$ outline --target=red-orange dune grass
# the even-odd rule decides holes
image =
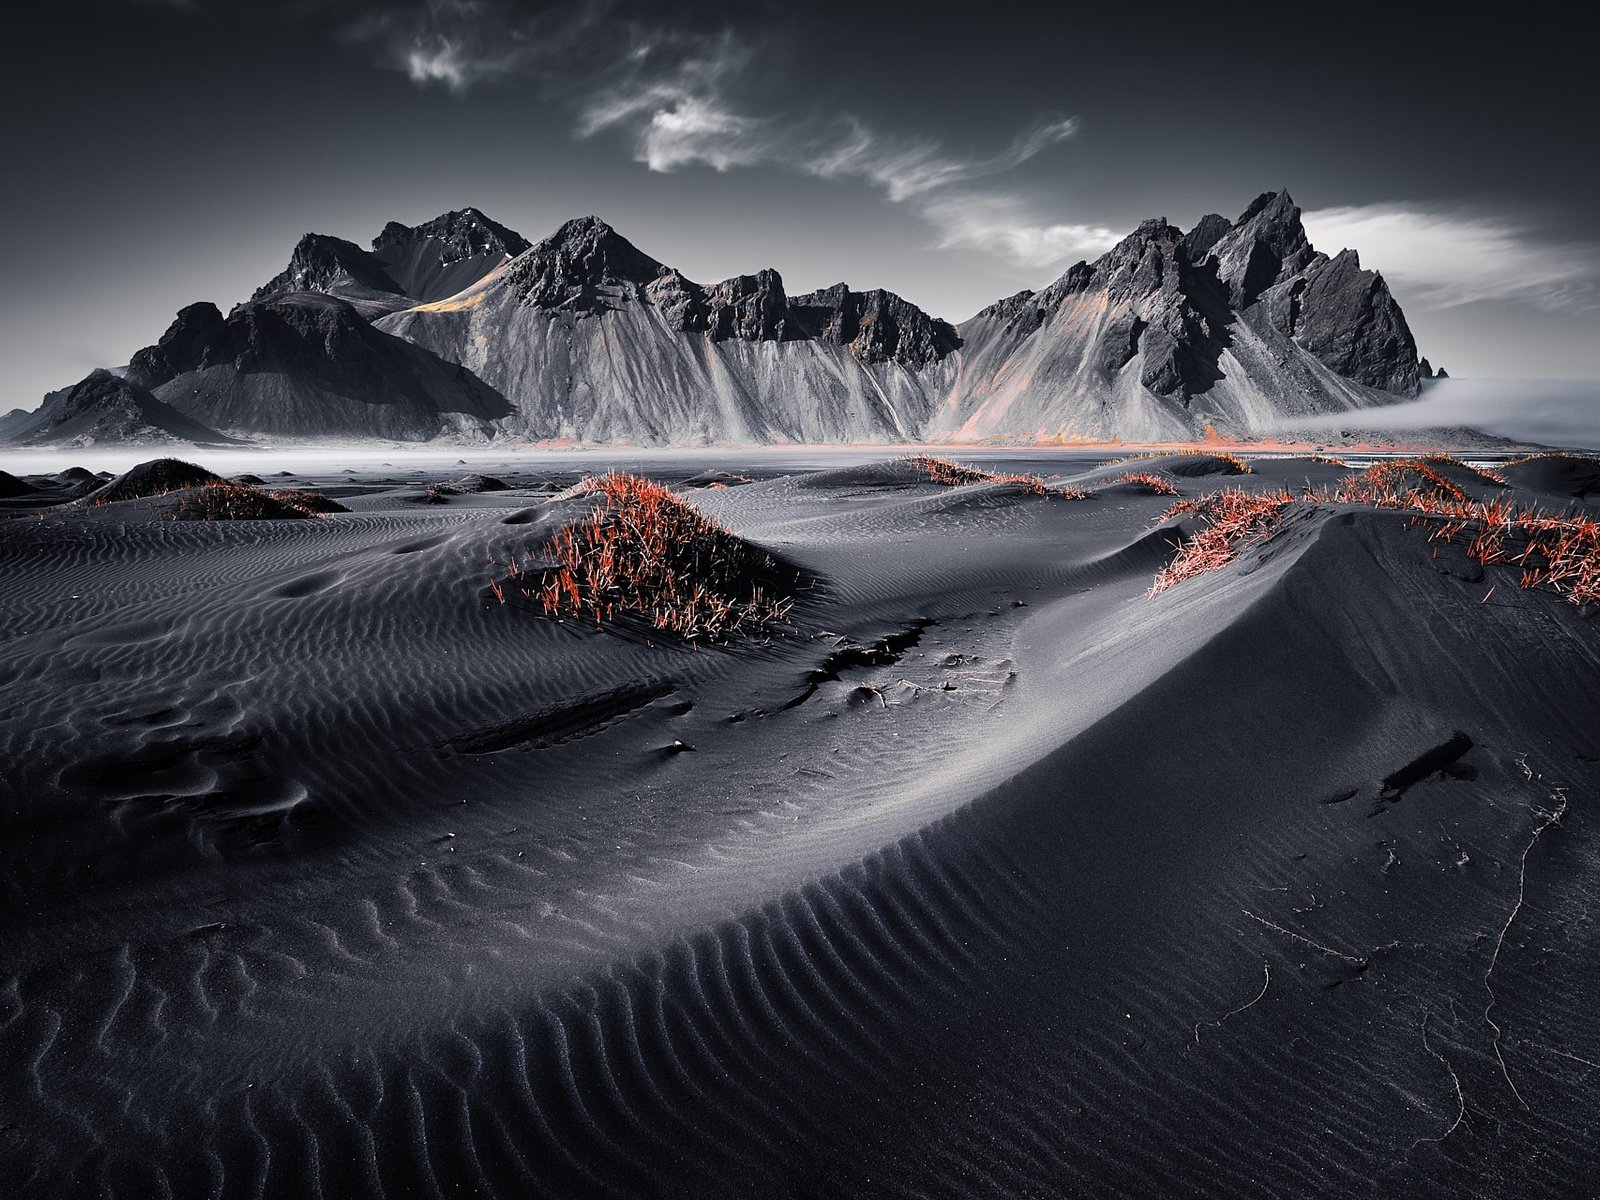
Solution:
[[[656,630],[690,640],[724,641],[736,635],[760,633],[788,619],[794,597],[773,594],[784,582],[775,559],[713,522],[666,487],[639,477],[615,471],[583,479],[572,491],[573,495],[594,494],[601,501],[585,518],[560,530],[542,549],[543,569],[530,573],[513,562],[509,580],[549,616],[593,620],[598,627],[628,616],[643,621]],[[491,588],[504,604],[506,590],[491,582]]]
[[[1559,514],[1518,507],[1505,497],[1476,501],[1424,459],[1390,460],[1342,480],[1336,489],[1304,493],[1305,502],[1369,506],[1413,513],[1411,525],[1427,525],[1429,541],[1464,542],[1467,555],[1485,566],[1500,564],[1521,567],[1520,587],[1549,590],[1578,605],[1600,603],[1600,519],[1588,514]],[[1158,574],[1148,594],[1155,595],[1177,583],[1231,562],[1245,546],[1266,538],[1295,497],[1289,493],[1253,493],[1228,488],[1194,501],[1181,501],[1166,512],[1166,518],[1193,511],[1206,525],[1182,546],[1174,562]]]
[[[1164,496],[1177,495],[1179,490],[1172,482],[1161,476],[1150,472],[1127,472],[1118,477],[1114,482],[1126,482],[1142,488],[1151,494]]]
[[[1045,479],[1040,475],[991,472],[930,455],[913,455],[904,459],[905,463],[925,475],[931,482],[944,486],[958,487],[984,483],[998,483],[1018,486],[1027,494],[1042,496],[1051,495],[1065,499],[1087,499],[1089,494],[1082,489],[1074,487],[1050,487]]]
[[[1148,594],[1153,596],[1187,579],[1219,568],[1234,560],[1245,546],[1266,539],[1287,505],[1295,500],[1290,492],[1254,492],[1236,488],[1226,488],[1195,499],[1185,499],[1174,504],[1163,514],[1162,521],[1184,514],[1196,514],[1206,523],[1182,545],[1172,563],[1157,574]]]

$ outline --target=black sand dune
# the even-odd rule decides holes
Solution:
[[[97,522],[69,511],[0,523],[0,963],[0,1175],[18,1196],[1585,1196],[1600,1171],[1600,936],[1591,918],[1600,878],[1591,822],[1600,793],[1600,629],[1591,610],[1518,585],[1515,567],[1475,566],[1397,511],[1306,504],[1233,565],[1146,597],[1173,551],[1166,499],[1111,480],[1131,469],[1158,471],[1188,497],[1224,486],[1318,488],[1346,473],[1332,464],[1256,459],[1251,475],[1212,474],[1190,456],[1080,471],[1088,500],[1026,495],[1010,484],[938,487],[899,462],[693,489],[700,510],[814,577],[784,636],[715,647],[600,634],[491,597],[487,584],[589,507],[547,477],[415,506],[416,483],[347,477],[347,513],[305,522]]]

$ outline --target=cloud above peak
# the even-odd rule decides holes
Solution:
[[[1072,255],[1102,250],[1116,239],[1102,228],[1052,221],[1015,186],[1003,186],[999,179],[1073,138],[1081,126],[1076,116],[1041,114],[994,152],[955,153],[934,137],[888,133],[849,113],[787,108],[758,98],[770,92],[772,70],[762,44],[727,27],[700,29],[660,23],[658,11],[623,0],[595,0],[532,11],[510,0],[428,0],[370,9],[347,22],[343,39],[422,87],[442,87],[459,96],[479,86],[516,81],[571,111],[576,137],[618,136],[650,171],[764,168],[869,187],[889,203],[906,205],[930,225],[936,247],[968,249],[1033,269],[1045,269]]]
[[[1548,308],[1588,307],[1593,304],[1600,281],[1600,245],[1565,243],[1541,236],[1527,224],[1499,214],[1403,203],[1377,203],[1307,211],[1302,218],[1313,244],[1330,253],[1346,247],[1359,249],[1363,264],[1381,271],[1405,300],[1438,309],[1484,301],[1521,301]]]

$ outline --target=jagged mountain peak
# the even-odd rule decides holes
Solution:
[[[1186,255],[1191,262],[1198,262],[1224,237],[1232,230],[1234,224],[1221,214],[1209,213],[1199,219],[1193,228],[1182,238]]]
[[[425,239],[435,239],[443,244],[457,259],[486,254],[520,255],[532,245],[519,233],[490,219],[477,208],[469,206],[459,210],[453,210],[414,227],[391,220],[371,243],[373,251],[378,253],[394,247],[405,247]]]
[[[1209,251],[1217,263],[1219,280],[1228,286],[1232,303],[1238,308],[1253,304],[1266,289],[1288,276],[1305,270],[1316,256],[1301,220],[1301,211],[1286,190],[1261,194],[1244,211],[1231,230],[1216,241]]]
[[[1286,188],[1281,188],[1275,191],[1262,192],[1248,205],[1235,224],[1240,226],[1265,214],[1267,222],[1276,223],[1298,222],[1301,211]]]
[[[955,328],[883,288],[855,291],[845,282],[793,296],[773,268],[702,285],[649,256],[595,214],[569,220],[534,246],[469,206],[412,227],[389,222],[367,252],[339,238],[310,234],[298,243],[289,270],[226,318],[208,303],[187,307],[158,342],[129,363],[130,380],[212,428],[309,435],[351,430],[390,436],[433,436],[442,431],[653,443],[679,441],[1022,436],[1177,438],[1205,429],[1255,431],[1288,416],[1355,409],[1416,393],[1419,365],[1411,333],[1381,274],[1363,269],[1356,251],[1317,254],[1288,191],[1263,192],[1234,220],[1208,213],[1186,233],[1164,217],[1148,218],[1092,263],[1079,261],[1042,292],[1021,291]]]
[[[307,233],[296,243],[287,268],[254,292],[249,300],[253,303],[294,291],[347,292],[362,296],[377,296],[402,293],[403,289],[373,256],[353,243],[331,235]]]
[[[641,251],[600,218],[592,215],[567,221],[551,235],[519,256],[507,269],[507,279],[524,302],[543,309],[570,308],[579,311],[593,311],[605,306],[597,289],[613,287],[636,290],[667,270],[662,264]]]

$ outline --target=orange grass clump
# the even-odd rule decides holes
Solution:
[[[1227,463],[1234,468],[1238,474],[1250,474],[1254,473],[1250,464],[1240,456],[1228,452],[1208,451],[1207,456]]]
[[[1507,486],[1507,481],[1499,472],[1471,465],[1451,455],[1443,453],[1435,453],[1423,456],[1424,463],[1441,463],[1455,466],[1470,472],[1486,483],[1501,486]]]
[[[1234,560],[1243,547],[1267,539],[1285,508],[1295,498],[1287,491],[1260,493],[1237,488],[1226,488],[1198,498],[1178,501],[1163,514],[1162,521],[1184,514],[1195,514],[1205,522],[1204,527],[1184,542],[1172,563],[1157,574],[1147,595],[1154,596],[1187,579],[1219,568]]]
[[[1498,564],[1521,567],[1520,587],[1550,591],[1577,605],[1600,604],[1600,518],[1584,513],[1555,514],[1514,506],[1508,499],[1473,500],[1422,462],[1399,460],[1344,479],[1336,490],[1306,491],[1303,499],[1309,503],[1356,504],[1412,513],[1411,525],[1427,524],[1429,541],[1465,544],[1466,553],[1485,567]],[[1162,519],[1194,512],[1207,524],[1184,544],[1174,562],[1157,575],[1148,593],[1153,596],[1184,580],[1228,564],[1246,545],[1265,539],[1294,498],[1289,492],[1253,493],[1228,488],[1194,500],[1182,500],[1167,510]],[[1428,486],[1413,484],[1402,491],[1392,485],[1414,471]]]
[[[1150,472],[1127,472],[1118,477],[1114,482],[1125,482],[1139,486],[1151,494],[1165,496],[1174,496],[1179,494],[1177,488],[1172,482],[1161,476]]]
[[[1579,605],[1600,602],[1600,519],[1588,514],[1551,514],[1535,509],[1518,508],[1506,499],[1472,500],[1451,485],[1449,489],[1413,487],[1402,493],[1391,489],[1374,494],[1371,489],[1345,486],[1320,498],[1337,503],[1359,503],[1414,513],[1413,525],[1428,517],[1437,520],[1428,533],[1431,541],[1453,542],[1470,534],[1466,549],[1469,556],[1486,566],[1498,563],[1522,566],[1521,587],[1548,589]],[[1342,483],[1359,480],[1353,476]]]
[[[1417,495],[1442,495],[1458,501],[1466,501],[1468,497],[1464,489],[1443,475],[1426,460],[1413,458],[1385,460],[1341,480],[1337,498],[1344,503],[1378,503],[1386,497]],[[1385,507],[1401,506],[1387,503]]]
[[[513,563],[509,579],[528,598],[538,601],[545,615],[593,619],[597,625],[630,617],[686,640],[724,641],[736,634],[757,632],[786,620],[795,601],[772,590],[790,584],[774,559],[712,521],[667,488],[646,479],[615,471],[583,479],[569,495],[595,494],[602,502],[585,518],[560,530],[544,547],[545,569],[529,575]],[[505,589],[490,585],[504,604]]]
[[[910,466],[927,476],[931,482],[944,486],[958,487],[984,483],[1000,483],[1018,485],[1028,494],[1045,496],[1050,490],[1044,478],[1036,475],[995,473],[930,455],[912,455],[903,460]]]

